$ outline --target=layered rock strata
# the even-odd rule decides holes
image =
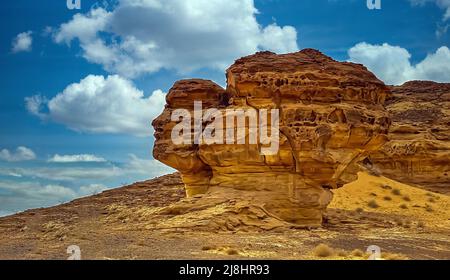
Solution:
[[[392,124],[389,134],[390,141],[377,153],[370,156],[382,175],[406,183],[422,186],[430,190],[450,194],[450,84],[444,84],[426,81],[410,81],[401,86],[391,86],[392,96],[386,101],[386,107],[392,116]]]
[[[357,173],[363,165],[372,165],[366,156],[386,144],[390,118],[383,104],[390,90],[362,65],[336,61],[315,50],[306,49],[296,53],[280,55],[269,52],[262,52],[237,60],[227,71],[227,88],[223,89],[211,81],[194,79],[176,82],[168,94],[166,109],[153,123],[155,134],[154,158],[180,171],[189,197],[201,194],[227,196],[243,199],[261,207],[275,218],[303,226],[319,226],[322,221],[322,213],[332,199],[332,190],[356,179]],[[225,120],[238,110],[259,112],[276,109],[279,114],[279,129],[268,132],[278,136],[279,148],[275,154],[262,153],[267,143],[251,143],[249,131],[257,125],[249,120],[245,122],[245,135],[234,130],[235,144],[218,144],[194,143],[199,132],[194,129],[184,133],[190,142],[174,144],[172,137],[173,129],[183,120],[172,117],[175,110],[184,109],[194,116],[194,101],[202,101],[203,114],[214,107],[223,117],[224,128]],[[217,120],[213,117],[202,121],[202,129]],[[225,128],[213,132],[224,135],[230,132]],[[239,137],[244,139],[245,144],[240,144]]]

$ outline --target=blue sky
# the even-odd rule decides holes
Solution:
[[[196,77],[211,79],[224,86],[224,69],[238,57],[265,49],[281,53],[307,48],[316,48],[338,60],[347,60],[363,63],[381,79],[390,84],[399,84],[412,79],[423,79],[450,82],[450,0],[381,0],[381,10],[368,10],[365,0],[213,0],[131,0],[109,1],[81,0],[81,9],[68,10],[65,0],[16,0],[3,3],[0,9],[0,91],[2,98],[0,105],[0,215],[56,204],[123,184],[154,177],[172,170],[153,160],[151,155],[153,140],[150,122],[162,109],[165,94],[177,79]]]

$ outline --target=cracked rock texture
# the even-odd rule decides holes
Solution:
[[[321,226],[323,212],[332,199],[332,190],[355,180],[361,167],[373,165],[367,157],[372,152],[379,150],[386,142],[391,120],[383,105],[389,94],[389,89],[362,65],[336,61],[315,50],[307,49],[296,53],[280,55],[269,52],[262,52],[237,60],[227,71],[227,88],[223,89],[211,81],[197,79],[177,81],[168,94],[166,109],[153,123],[155,134],[154,158],[176,169],[181,173],[188,197],[203,195],[203,199],[225,196],[239,200],[255,206],[280,220],[302,226]],[[244,144],[189,144],[175,145],[171,139],[172,128],[179,122],[170,121],[174,109],[188,109],[193,116],[194,101],[202,101],[204,113],[208,108],[217,108],[225,116],[233,109],[279,109],[279,152],[273,155],[261,155],[262,145]],[[190,131],[190,138],[194,139],[194,131]],[[251,122],[246,122],[247,132]],[[203,127],[208,126],[208,121],[204,121]]]
[[[390,141],[377,153],[371,155],[372,160],[383,175],[405,183],[419,185],[433,191],[444,193],[450,193],[450,140],[450,84],[445,84],[426,81],[410,81],[401,86],[391,86],[392,95],[386,103],[386,107],[392,116],[392,124],[389,134]]]

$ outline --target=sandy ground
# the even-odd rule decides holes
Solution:
[[[183,186],[177,173],[106,192],[51,208],[33,210],[0,219],[0,259],[68,259],[67,248],[71,245],[80,246],[82,259],[304,259],[368,259],[364,253],[369,245],[380,246],[384,259],[450,259],[450,221],[449,196],[429,192],[384,178],[360,173],[359,180],[335,191],[335,197],[326,214],[323,229],[300,229],[288,224],[273,220],[257,207],[244,206],[239,202],[225,199],[206,202],[201,196],[190,199],[184,198]]]

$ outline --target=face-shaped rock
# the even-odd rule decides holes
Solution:
[[[321,224],[322,213],[333,197],[329,189],[336,188],[354,180],[359,169],[359,164],[367,154],[379,148],[386,142],[390,119],[383,106],[388,91],[385,85],[361,65],[337,62],[315,50],[304,50],[297,53],[282,55],[263,52],[237,60],[227,71],[227,90],[223,89],[211,81],[191,80],[177,82],[168,94],[166,110],[154,122],[156,141],[154,151],[155,158],[180,171],[183,177],[188,195],[194,195],[199,193],[229,190],[228,195],[251,197],[254,202],[261,205],[275,217],[301,225],[312,226]],[[200,121],[201,130],[206,131],[210,124],[223,123],[222,127],[213,129],[213,136],[221,135],[226,139],[229,128],[226,121],[230,115],[239,110],[250,113],[246,116],[258,116],[255,123],[250,118],[241,124],[242,134],[233,127],[236,142],[194,143],[200,132],[195,129],[195,120],[189,121],[193,128],[183,130],[184,136],[193,141],[175,144],[172,140],[174,128],[181,123],[181,118],[173,117],[174,110],[184,109],[193,117],[194,101],[202,101],[203,114],[208,115],[208,109],[216,109],[212,115]],[[266,143],[251,143],[251,131],[258,131],[259,135],[264,131],[262,124],[270,124],[275,118],[272,109],[280,115],[276,127],[267,127],[268,135],[277,135],[277,149],[275,153],[261,153]],[[261,123],[264,110],[272,112],[266,123]],[[244,142],[237,141],[240,137]]]

